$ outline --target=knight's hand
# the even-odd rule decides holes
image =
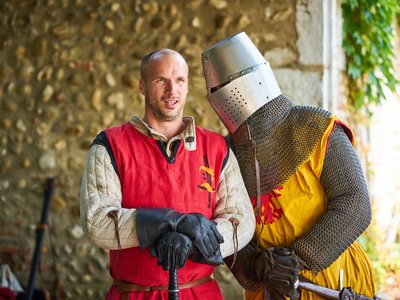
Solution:
[[[296,298],[298,293],[297,289],[300,265],[298,261],[287,248],[272,248],[274,247],[268,249],[264,252],[260,250],[258,254],[248,261],[245,265],[245,269],[244,271],[247,278],[256,282],[263,282],[271,295],[271,299],[285,299],[285,297],[289,297],[292,299]]]

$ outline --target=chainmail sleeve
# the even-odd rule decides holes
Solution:
[[[328,204],[327,211],[313,227],[303,236],[294,242],[293,247],[295,251],[306,263],[308,268],[314,272],[318,272],[330,266],[362,233],[369,226],[371,219],[371,209],[367,186],[361,165],[357,155],[343,129],[340,125],[336,125],[329,140],[328,149],[324,160],[324,164],[320,180],[326,192],[328,199]]]

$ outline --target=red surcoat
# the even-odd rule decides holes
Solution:
[[[172,208],[182,213],[199,212],[211,220],[216,201],[216,193],[222,168],[228,156],[228,148],[223,137],[210,131],[196,127],[196,151],[185,150],[180,140],[170,159],[157,140],[143,135],[128,122],[124,124],[108,129],[105,132],[115,159],[121,184],[123,208]],[[118,250],[110,250],[110,272],[112,277],[118,279],[144,286],[168,286],[168,271],[164,271],[157,263],[157,259],[150,255],[150,250],[135,247]],[[196,287],[180,290],[180,299],[205,299],[212,300],[223,299],[221,291],[215,281],[211,281]],[[178,271],[180,283],[189,282],[213,274],[214,267],[208,265],[196,263],[188,260],[185,266]],[[168,299],[168,291],[153,291],[130,293],[130,299]],[[112,286],[106,299],[119,299],[119,294],[116,286]]]

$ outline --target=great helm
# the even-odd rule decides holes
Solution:
[[[232,133],[249,117],[262,106],[268,102],[281,94],[280,89],[269,64],[244,31],[226,38],[218,42],[202,53],[202,62],[207,90],[207,98],[210,103],[219,116],[226,127]]]

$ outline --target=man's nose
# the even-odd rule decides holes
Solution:
[[[172,93],[173,91],[174,93],[177,89],[177,83],[173,80],[168,80],[167,85],[167,91]]]

